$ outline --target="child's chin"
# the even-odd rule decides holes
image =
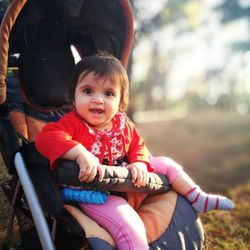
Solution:
[[[103,122],[91,121],[93,122],[89,122],[89,126],[90,125],[93,127],[97,128],[101,128],[103,126]]]

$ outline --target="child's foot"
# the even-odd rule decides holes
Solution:
[[[211,194],[208,194],[196,187],[191,189],[185,194],[185,196],[191,203],[196,212],[201,213],[205,213],[211,210],[217,209],[220,210],[230,210],[234,208],[234,205],[232,201],[227,198],[223,196]]]

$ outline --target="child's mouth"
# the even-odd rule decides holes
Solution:
[[[91,111],[91,112],[95,114],[100,114],[104,113],[104,110],[102,109],[94,108],[89,110]]]

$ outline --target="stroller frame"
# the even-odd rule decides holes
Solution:
[[[26,198],[36,227],[40,241],[42,245],[43,249],[53,250],[55,247],[54,243],[52,239],[53,238],[51,234],[47,223],[41,206],[34,187],[30,177],[25,163],[22,154],[18,151],[15,156],[14,161],[16,168],[18,176],[19,176],[20,182],[26,195]]]

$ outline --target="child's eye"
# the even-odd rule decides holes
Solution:
[[[111,96],[109,97],[113,96],[114,96],[114,95],[113,91],[106,91],[105,94],[107,96]]]
[[[86,88],[82,91],[84,92],[82,93],[89,94],[93,93],[92,89],[88,88]]]

